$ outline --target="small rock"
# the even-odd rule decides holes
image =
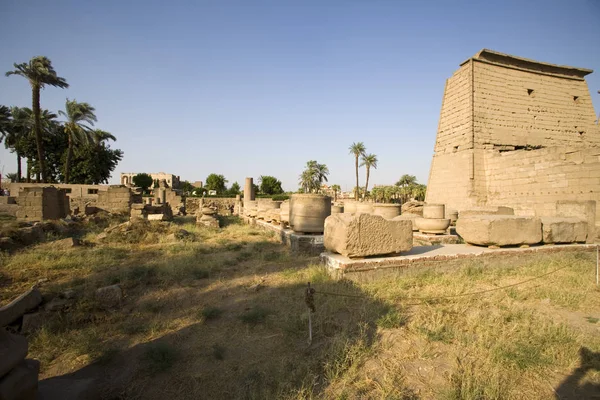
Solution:
[[[112,285],[97,289],[95,297],[99,307],[106,309],[120,307],[122,301],[123,295],[120,285]]]
[[[63,297],[66,299],[71,299],[75,298],[76,294],[75,290],[71,289],[64,291],[63,293]]]
[[[96,239],[99,241],[101,241],[107,238],[108,234],[105,232],[103,232],[99,234],[96,237]]]
[[[49,244],[49,245],[56,249],[62,249],[64,250],[79,246],[81,245],[81,241],[76,238],[71,237],[63,239],[54,241],[50,243]]]
[[[48,311],[53,312],[62,311],[68,304],[68,300],[56,297],[53,299],[45,305],[45,310]]]
[[[43,284],[48,282],[50,280],[47,278],[41,278],[40,280],[39,278],[35,285],[35,287],[41,286]]]
[[[24,314],[21,329],[22,333],[32,333],[40,329],[43,323],[43,314],[39,312],[35,312],[37,313]]]

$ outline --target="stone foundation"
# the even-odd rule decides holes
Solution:
[[[279,225],[272,224],[259,220],[253,218],[243,217],[244,221],[250,224],[261,228],[268,231],[275,232],[279,237],[282,243],[290,248],[293,253],[315,256],[319,255],[325,250],[324,241],[324,236],[321,234],[303,234],[295,233],[293,230],[284,228]]]

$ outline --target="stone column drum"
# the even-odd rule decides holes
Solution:
[[[393,219],[401,214],[401,204],[379,204],[377,203],[373,205],[373,215],[380,215],[387,219]]]
[[[355,201],[347,200],[345,201],[344,202],[344,213],[348,214],[352,214],[356,212],[356,207],[357,203]]]
[[[445,205],[443,204],[425,204],[423,207],[423,218],[432,219],[445,219]]]
[[[253,178],[248,176],[245,180],[244,195],[244,201],[254,201],[255,199],[255,195],[253,189]]]
[[[292,194],[290,201],[290,219],[289,224],[295,232],[312,233],[322,233],[324,230],[324,224],[325,220],[331,213],[331,197],[317,194]]]
[[[373,213],[373,204],[371,203],[357,203],[356,206],[356,213],[366,213],[370,214]]]

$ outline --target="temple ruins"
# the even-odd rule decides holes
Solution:
[[[539,62],[484,49],[462,63],[457,71],[446,82],[426,197],[427,203],[445,203],[447,208],[462,211],[476,207],[511,206],[517,216],[556,216],[556,202],[562,200],[600,200],[600,126],[595,123],[596,117],[585,78],[592,70]],[[600,222],[600,206],[596,210],[596,223]]]

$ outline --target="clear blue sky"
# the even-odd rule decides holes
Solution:
[[[226,1],[94,1],[2,0],[0,8],[0,72],[11,70],[13,62],[24,62],[37,54],[50,57],[58,73],[70,83],[70,89],[46,88],[41,95],[42,107],[56,111],[64,108],[65,97],[91,103],[97,109],[97,127],[114,133],[125,156],[112,177],[117,184],[119,172],[170,172],[190,181],[203,180],[212,172],[225,175],[230,184],[247,176],[274,175],[282,181],[286,190],[296,190],[298,177],[308,159],[329,165],[331,182],[350,190],[354,179],[353,157],[347,154],[350,143],[363,140],[368,151],[379,156],[379,168],[372,172],[371,184],[393,184],[403,173],[414,174],[422,184],[427,182],[445,80],[452,75],[461,62],[485,48],[543,61],[598,70],[587,79],[598,112],[600,103],[600,0],[409,1],[395,0],[293,1]],[[0,77],[0,104],[31,106],[29,85],[22,77]],[[14,155],[1,148],[0,167],[6,172],[16,171]]]

